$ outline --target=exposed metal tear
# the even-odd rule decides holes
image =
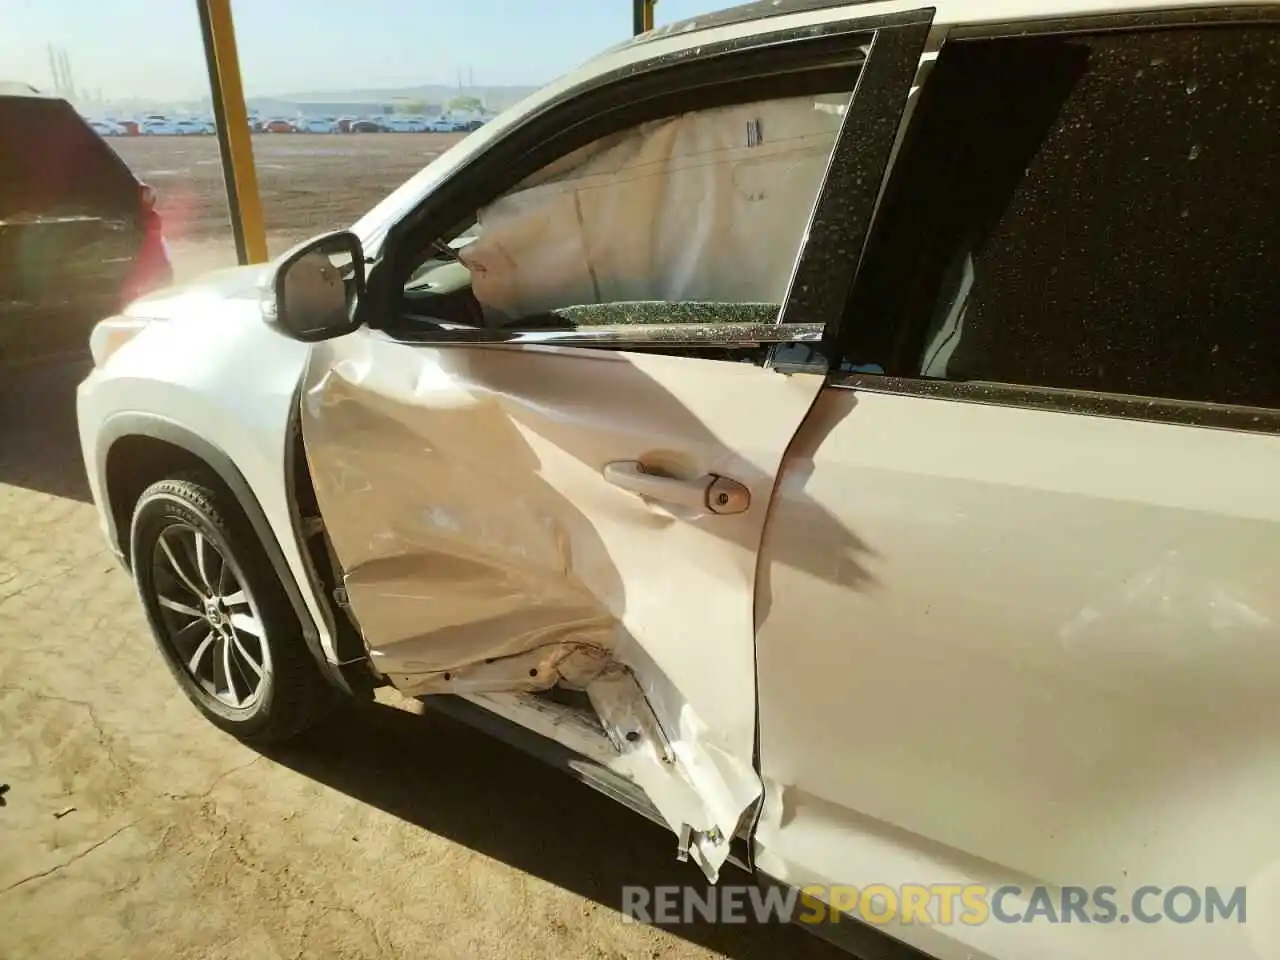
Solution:
[[[687,358],[644,353],[411,346],[370,331],[315,346],[302,391],[303,436],[316,496],[373,669],[407,696],[450,694],[502,703],[500,714],[569,747],[582,742],[595,762],[634,785],[679,840],[677,852],[715,878],[762,791],[753,763],[755,665],[751,597],[764,518],[785,445],[823,386],[820,374],[781,375],[740,363],[697,365]],[[609,482],[605,467],[626,460],[679,482],[714,477],[735,482],[699,486],[696,508],[677,513]],[[582,724],[556,723],[520,701],[558,684],[587,692]],[[687,616],[687,598],[697,597],[701,617]]]
[[[540,647],[510,656],[488,659],[432,673],[406,675],[389,672],[390,680],[406,695],[415,696],[434,694],[471,694],[493,692],[529,692],[548,689],[558,683],[581,688],[605,669],[609,662],[609,652],[586,643],[566,642]]]
[[[688,715],[687,705],[669,734],[633,671],[596,647],[569,644],[472,664],[440,675],[407,677],[391,675],[389,679],[404,691],[460,694],[513,722],[562,743],[631,781],[642,790],[660,817],[677,836],[677,859],[694,861],[713,884],[730,853],[730,839],[762,793],[752,767],[722,755],[711,744],[702,742],[697,731],[704,729]],[[575,679],[567,685],[583,688],[599,722],[599,730],[584,722],[567,723],[567,709],[552,710],[521,692],[548,688],[564,676]]]
[[[619,757],[611,766],[627,775],[643,789],[666,822],[677,833],[677,857],[682,861],[693,859],[713,884],[730,852],[729,840],[744,812],[750,808],[759,795],[759,784],[752,775],[750,787],[744,791],[715,774],[715,764],[702,756],[699,743],[676,743],[669,738],[633,672],[615,662],[586,686],[586,693]],[[737,796],[727,810],[715,798]],[[697,758],[692,764],[685,758]]]
[[[586,691],[611,741],[620,754],[642,751],[658,762],[667,765],[675,763],[675,755],[657,719],[630,671],[616,664],[586,687]]]
[[[467,696],[488,709],[589,756],[637,784],[677,837],[677,859],[694,861],[712,883],[731,851],[728,840],[761,794],[758,782],[751,767],[721,755],[697,736],[702,727],[691,719],[686,706],[670,735],[633,671],[599,648],[583,644],[561,644],[498,659],[485,660],[442,673],[408,676],[389,674],[391,681],[403,692],[416,696],[447,693]],[[584,724],[565,725],[562,717],[548,724],[546,707],[518,697],[518,693],[546,689],[558,682],[584,690],[601,726],[594,736]]]

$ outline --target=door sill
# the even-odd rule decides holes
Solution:
[[[464,695],[431,695],[418,698],[429,708],[453,717],[553,766],[668,831],[672,828],[636,782],[608,765],[620,755],[584,695],[565,690],[566,696],[543,693],[491,693]],[[747,818],[730,841],[727,862],[748,872],[748,840],[751,818]]]

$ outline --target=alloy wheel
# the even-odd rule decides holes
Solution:
[[[189,524],[177,522],[168,525],[156,540],[152,558],[153,587],[173,657],[204,691],[226,706],[242,710],[254,705],[268,687],[271,675],[271,662],[263,621],[251,592],[245,587],[233,564],[204,533]]]

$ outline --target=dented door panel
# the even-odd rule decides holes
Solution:
[[[1272,436],[894,394],[868,388],[824,390],[787,456],[761,552],[759,626],[761,768],[769,796],[756,833],[756,865],[794,884],[962,884],[1066,887],[1112,885],[1122,905],[1145,884],[1199,888],[1272,882],[1280,841],[1272,798],[1280,777],[1280,759],[1273,748],[1280,608],[1273,575],[1280,561],[1280,513],[1272,480],[1280,470],[1280,442]],[[1245,956],[1245,924],[1049,926],[1004,924],[933,926],[908,921],[892,932],[939,956]],[[829,577],[811,577],[779,555],[801,544],[826,559]],[[841,519],[835,524],[813,512],[815,500]]]
[[[756,554],[782,453],[822,385],[818,374],[787,375],[743,363],[554,347],[408,346],[366,329],[315,348],[304,386],[302,432],[325,525],[344,570],[347,594],[376,668],[406,695],[540,690],[558,683],[585,690],[618,751],[617,767],[639,783],[675,829],[691,829],[690,852],[712,875],[740,818],[760,793],[752,763],[755,719],[755,674],[752,613]],[[606,480],[606,467],[621,462],[641,462],[649,473],[692,483],[708,476],[728,478],[746,490],[740,513],[718,514],[692,503],[656,500]]]

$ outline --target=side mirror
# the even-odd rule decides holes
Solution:
[[[288,337],[305,342],[321,341],[351,333],[361,325],[355,309],[365,289],[364,257],[361,242],[353,233],[343,231],[324,235],[302,243],[285,254],[269,275],[271,290],[264,302],[264,317],[269,324]]]

